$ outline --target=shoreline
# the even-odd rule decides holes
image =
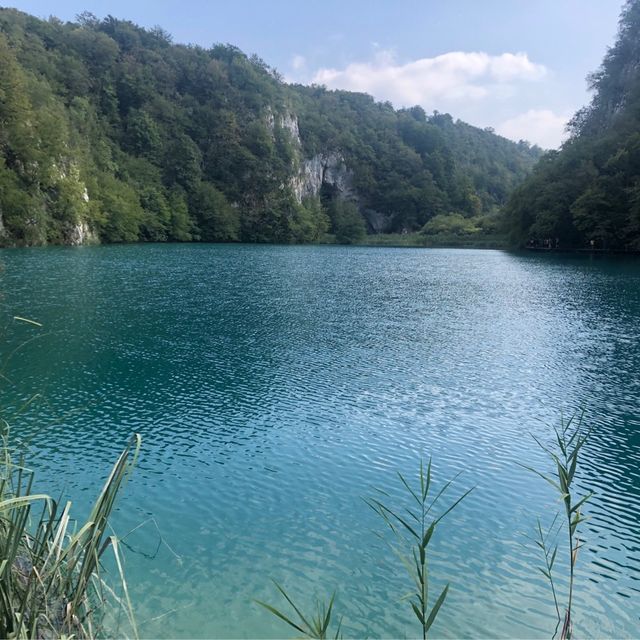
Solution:
[[[572,248],[514,247],[494,237],[469,241],[451,238],[438,241],[417,239],[414,234],[404,237],[399,234],[370,235],[360,241],[352,243],[339,243],[328,240],[304,243],[222,242],[203,242],[199,241],[179,242],[121,242],[74,244],[51,244],[30,245],[12,244],[0,245],[0,250],[59,248],[80,249],[92,247],[123,246],[144,246],[209,245],[282,246],[301,247],[306,246],[388,248],[492,250],[522,253],[578,255],[585,256],[640,256],[640,250]]]

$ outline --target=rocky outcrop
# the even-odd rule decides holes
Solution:
[[[340,153],[335,151],[316,154],[311,158],[304,158],[297,117],[295,113],[288,109],[275,114],[272,108],[268,107],[266,111],[266,124],[271,133],[275,136],[276,126],[288,132],[295,156],[292,168],[293,175],[290,181],[290,185],[296,198],[299,202],[308,197],[317,197],[323,184],[328,184],[336,188],[341,197],[357,201],[357,195],[352,185],[353,179],[353,174],[347,167],[344,157]]]
[[[373,233],[388,233],[391,227],[392,217],[388,215],[372,209],[364,208],[361,212],[367,224],[369,231]]]
[[[299,130],[297,117],[293,113],[286,111],[279,117],[279,124],[284,130],[288,131],[291,137],[293,142],[297,144],[298,147],[301,147],[301,144]]]
[[[275,136],[276,126],[288,131],[296,156],[292,167],[293,175],[290,181],[290,186],[297,201],[301,202],[307,198],[315,198],[319,197],[323,184],[332,186],[340,198],[352,201],[358,205],[370,231],[374,233],[383,233],[389,230],[391,220],[389,216],[371,209],[362,208],[358,194],[353,185],[353,173],[348,167],[344,157],[339,151],[330,151],[317,154],[310,158],[303,158],[303,146],[301,141],[297,116],[291,111],[287,109],[276,115],[272,109],[268,107],[266,115],[266,122],[271,133]]]
[[[90,228],[86,222],[82,221],[73,226],[70,230],[66,238],[66,244],[73,246],[78,246],[88,244],[95,244],[98,240],[96,235]]]
[[[291,186],[296,199],[300,202],[305,198],[318,196],[323,184],[331,185],[336,189],[342,198],[358,201],[357,194],[353,187],[353,173],[347,166],[343,156],[337,152],[315,154],[312,158],[302,160],[298,174],[291,179]]]
[[[281,113],[275,114],[270,106],[266,108],[266,123],[269,130],[274,138],[275,136],[276,125],[289,133],[293,145],[299,150],[301,149],[301,143],[297,116],[292,112],[286,109]]]

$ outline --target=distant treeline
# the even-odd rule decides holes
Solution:
[[[248,57],[232,45],[216,45],[209,49],[175,44],[163,29],[146,30],[126,21],[83,14],[74,23],[38,19],[13,9],[0,9],[0,234],[4,244],[159,241],[224,241],[307,242],[331,235],[345,243],[359,238],[367,231],[416,232],[436,217],[436,228],[463,233],[496,229],[498,210],[529,173],[542,151],[523,142],[515,143],[442,114],[427,116],[420,106],[400,111],[367,95],[285,84],[276,72],[255,56]],[[302,198],[293,185],[304,181],[304,161],[324,155],[338,156],[351,183],[348,194],[328,182]]]

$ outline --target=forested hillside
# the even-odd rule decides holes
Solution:
[[[83,14],[75,23],[38,19],[12,9],[0,9],[0,239],[5,244],[159,241],[225,241],[308,242],[331,235],[345,243],[369,233],[416,231],[435,217],[446,227],[447,219],[473,219],[475,228],[491,227],[512,189],[526,177],[542,151],[525,143],[515,143],[442,114],[427,115],[420,107],[400,111],[367,95],[285,84],[273,68],[227,44],[205,48],[173,44],[169,34],[160,29],[146,30],[126,21]]]
[[[546,238],[559,239],[561,246],[577,248],[587,246],[601,249],[640,250],[640,0],[630,0],[625,6],[621,16],[617,41],[608,51],[600,68],[589,79],[594,94],[591,103],[576,114],[570,123],[570,137],[559,152],[549,152],[537,166],[533,174],[512,196],[506,209],[506,218],[514,243],[521,245]]]

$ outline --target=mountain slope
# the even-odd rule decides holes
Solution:
[[[170,35],[160,29],[146,30],[126,21],[83,14],[75,24],[41,20],[12,9],[0,9],[0,234],[5,244],[25,244],[178,240],[298,242],[314,241],[331,231],[339,241],[350,241],[368,232],[417,230],[436,215],[455,213],[467,217],[493,216],[514,186],[524,179],[541,153],[539,148],[513,142],[439,114],[428,117],[420,107],[397,111],[367,95],[285,84],[265,63],[226,44],[208,48],[172,44]]]
[[[513,242],[522,245],[531,240],[557,237],[563,247],[594,247],[599,249],[640,250],[640,0],[630,0],[624,7],[621,15],[617,40],[607,53],[599,70],[589,78],[594,95],[591,103],[576,114],[570,124],[571,136],[559,152],[551,152],[542,159],[529,179],[513,193],[504,212]]]

